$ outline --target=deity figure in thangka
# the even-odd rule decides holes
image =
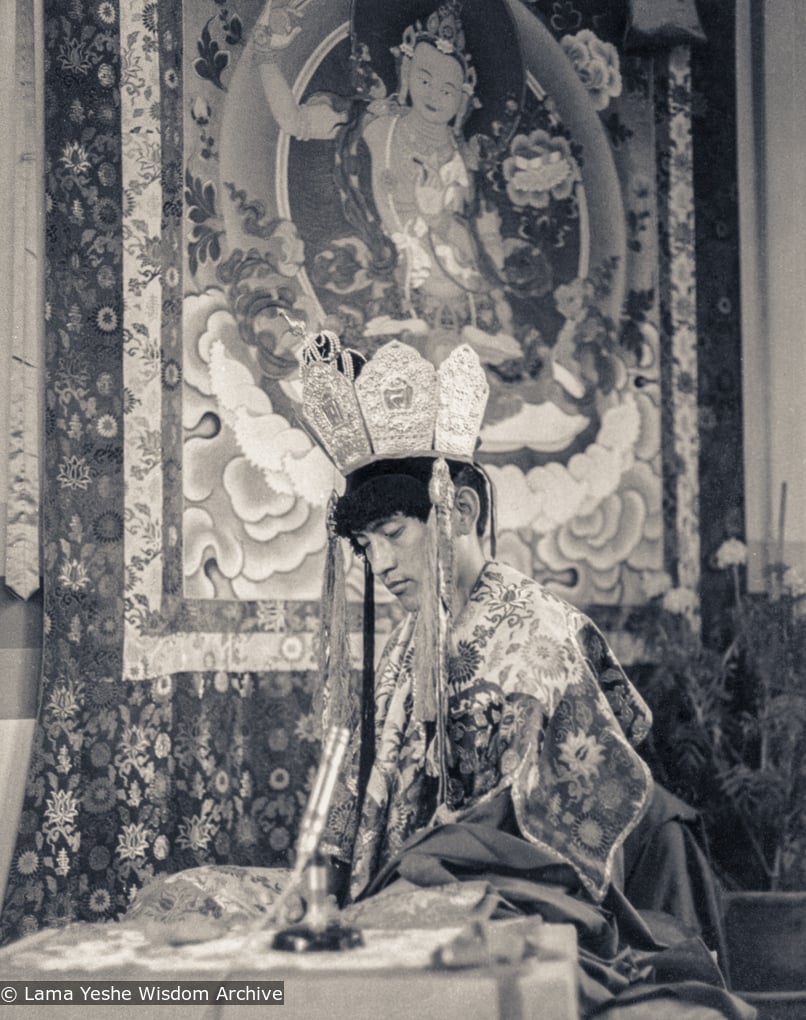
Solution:
[[[294,98],[277,59],[297,34],[290,11],[274,2],[265,9],[254,31],[254,50],[270,112],[280,128],[299,142],[329,140],[335,147],[333,175],[350,235],[324,239],[306,259],[308,273],[326,312],[344,308],[345,297],[362,293],[360,323],[341,330],[352,344],[369,348],[391,336],[404,338],[436,362],[461,343],[469,343],[489,370],[492,392],[487,425],[503,424],[526,407],[530,420],[512,441],[517,449],[524,433],[534,437],[535,449],[560,451],[593,422],[591,401],[597,380],[588,379],[562,334],[550,338],[545,309],[556,281],[543,239],[524,230],[523,208],[537,194],[573,204],[580,173],[566,138],[545,136],[519,156],[511,142],[521,110],[525,78],[512,25],[506,18],[493,24],[489,11],[450,0],[400,25],[424,5],[408,3],[392,10],[369,1],[353,4],[351,39],[352,97],[316,93],[301,102]],[[471,53],[465,23],[469,16],[475,19],[476,40],[495,31],[502,35],[492,47],[487,42],[481,66]],[[500,199],[502,180],[506,181],[504,201],[491,202],[495,177]]]

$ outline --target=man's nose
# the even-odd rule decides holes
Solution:
[[[375,575],[381,578],[390,570],[394,567],[395,563],[394,550],[391,543],[380,537],[371,540],[369,549],[370,559],[370,565]]]

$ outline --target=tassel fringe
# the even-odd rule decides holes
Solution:
[[[319,663],[321,683],[321,707],[322,733],[327,733],[334,727],[345,725],[350,715],[350,653],[347,629],[344,563],[341,539],[336,535],[333,518],[337,495],[334,491],[330,498],[327,515],[328,537],[321,603]]]
[[[438,534],[437,511],[432,505],[426,525],[424,578],[421,585],[420,598],[414,634],[414,660],[413,665],[414,687],[414,717],[423,722],[434,722],[437,714],[436,692],[438,675],[440,598],[438,576]]]
[[[368,785],[375,754],[375,673],[374,668],[375,644],[374,576],[368,561],[364,559],[363,657],[360,715],[360,735],[358,793],[356,804],[356,814],[360,819],[363,806],[363,800]]]
[[[434,723],[434,743],[429,752],[430,765],[438,779],[438,799],[440,804],[446,800],[448,775],[447,740],[448,697],[447,680],[447,636],[449,632],[452,576],[452,531],[451,524],[454,499],[454,488],[446,462],[441,458],[435,461],[429,490],[432,506],[427,523],[426,536],[425,570],[414,638],[414,715],[419,721]]]

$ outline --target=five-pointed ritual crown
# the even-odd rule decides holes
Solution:
[[[318,441],[343,475],[379,459],[421,456],[438,456],[472,461],[489,393],[485,373],[474,351],[466,344],[456,347],[437,368],[412,347],[396,340],[386,344],[368,361],[356,352],[342,348],[338,336],[326,331],[314,337],[306,336],[302,366],[303,412]]]

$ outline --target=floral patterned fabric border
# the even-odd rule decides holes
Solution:
[[[206,194],[200,175],[187,173],[189,160],[216,162],[216,145],[205,96],[221,92],[214,80],[257,4],[186,3],[183,13],[175,4],[96,2],[46,5],[47,373],[45,531],[45,677],[36,742],[2,920],[3,939],[73,918],[91,920],[120,914],[135,889],[156,872],[209,862],[287,865],[318,752],[313,712],[316,607],[313,590],[293,599],[188,599],[182,589],[183,440],[180,398],[188,365],[182,339],[223,310],[200,299],[181,323],[188,230],[186,211],[203,208]],[[659,358],[636,392],[662,411],[648,464],[663,465],[664,485],[651,509],[660,556],[651,560],[649,573],[693,578],[697,573],[696,424],[688,411],[697,376],[690,288],[693,267],[689,143],[682,127],[669,176],[656,170],[668,157],[661,140],[671,115],[689,118],[690,87],[685,64],[677,62],[672,93],[663,56],[622,55],[623,95],[601,116],[624,195],[629,286],[626,341],[655,350]],[[530,5],[557,39],[587,30],[618,46],[625,26],[616,5],[590,0],[560,4],[544,0]],[[215,231],[194,234],[196,259],[215,252]],[[669,470],[672,437],[685,420],[684,457]],[[654,274],[670,235],[673,271]],[[214,78],[195,76],[192,96],[185,79],[194,61]],[[674,306],[673,328],[667,329],[666,310]],[[672,384],[672,357],[681,359]]]
[[[699,583],[700,567],[699,531],[699,455],[697,410],[696,273],[693,244],[694,232],[694,207],[690,60],[688,47],[678,46],[670,51],[668,62],[664,62],[665,82],[658,99],[666,108],[659,110],[658,122],[663,125],[662,140],[665,154],[659,165],[665,186],[658,189],[667,202],[660,218],[665,237],[663,266],[667,276],[668,289],[664,290],[664,319],[670,334],[672,354],[667,367],[671,405],[671,417],[674,427],[670,458],[674,466],[674,504],[676,508],[676,527],[671,530],[676,542],[677,579],[680,587],[696,591]]]
[[[141,499],[161,499],[163,443],[171,434],[135,429],[136,441],[124,443],[125,422],[153,411],[152,401],[171,388],[173,376],[160,348],[160,331],[150,334],[134,310],[147,282],[159,279],[164,256],[133,211],[162,211],[167,195],[173,197],[175,222],[181,218],[181,175],[162,165],[159,148],[146,126],[160,125],[160,92],[142,79],[142,56],[158,59],[171,27],[158,29],[156,4],[125,6],[127,36],[121,44],[118,6],[102,2],[46,7],[46,251],[48,260],[46,322],[46,466],[49,483],[44,494],[45,636],[44,681],[33,753],[2,917],[3,940],[75,918],[101,919],[121,913],[135,890],[154,873],[211,861],[288,865],[319,751],[312,705],[314,675],[302,668],[289,617],[265,611],[288,656],[283,672],[162,672],[142,683],[123,680],[124,615],[136,607],[132,572],[148,570],[162,537],[132,524],[147,515],[126,500],[126,483],[139,472],[152,488],[138,491]],[[122,148],[124,112],[127,158],[137,161],[138,175],[124,181]],[[127,525],[139,543],[135,555],[125,552]],[[155,181],[163,195],[148,190]]]

